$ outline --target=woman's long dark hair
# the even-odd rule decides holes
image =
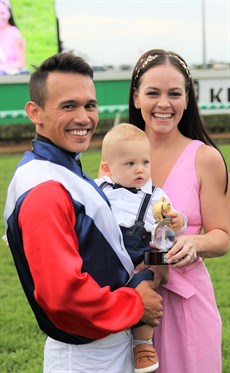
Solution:
[[[223,159],[226,170],[226,180],[225,193],[227,192],[228,186],[228,171],[226,161],[218,148],[212,140],[205,129],[204,122],[200,114],[198,106],[193,81],[188,66],[182,57],[174,52],[162,50],[163,49],[154,49],[146,52],[140,57],[136,64],[132,74],[129,93],[129,122],[135,125],[145,131],[145,123],[140,110],[135,107],[133,97],[135,90],[138,90],[140,83],[140,79],[146,71],[153,67],[169,63],[176,67],[183,75],[185,79],[185,86],[188,99],[188,103],[187,108],[184,112],[180,121],[178,124],[178,129],[184,136],[201,141],[208,145],[211,145],[219,151]]]

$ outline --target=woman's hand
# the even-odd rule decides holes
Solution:
[[[169,251],[166,256],[167,260],[168,260],[168,264],[172,264],[174,268],[180,268],[186,266],[190,264],[197,259],[197,254],[199,251],[199,246],[197,241],[191,236],[179,236],[175,244]]]

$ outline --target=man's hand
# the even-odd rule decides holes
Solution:
[[[155,266],[151,266],[151,268],[150,268],[154,273],[153,285],[153,289],[157,289],[159,286],[164,284],[167,283],[168,277],[168,273],[169,269],[168,265],[157,265]]]
[[[166,283],[168,278],[168,266],[166,265],[155,265],[149,266],[144,264],[144,262],[142,262],[134,268],[136,273],[141,271],[147,268],[153,272],[154,274],[153,284],[152,287],[153,289],[157,289],[160,285],[162,285]]]
[[[163,314],[162,309],[162,297],[153,290],[153,282],[151,281],[142,281],[135,289],[138,291],[142,298],[142,300],[144,304],[144,314],[141,320],[145,323],[154,327],[158,326],[160,323],[160,318],[161,318]]]

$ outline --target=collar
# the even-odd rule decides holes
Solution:
[[[151,178],[146,182],[146,184],[140,189],[144,192],[142,193],[152,194],[153,186]]]
[[[34,140],[35,140],[47,143],[57,147],[52,141],[48,138],[40,134],[36,133]],[[81,167],[82,167],[81,164],[80,160],[81,154],[82,153],[67,152],[69,151],[62,150],[64,151],[73,158],[74,158],[77,164]],[[58,147],[60,150],[61,148]]]
[[[129,187],[125,187],[119,184],[115,183],[114,183],[112,187],[114,189],[123,188],[135,194],[137,194],[138,191],[142,189],[138,189],[134,187],[128,188]]]
[[[147,182],[142,188],[138,189],[138,191],[142,191],[144,193],[148,194],[152,194],[152,182],[151,177]],[[109,176],[105,176],[101,178],[103,179],[103,180],[108,182],[108,183],[112,185],[115,184],[111,179]],[[124,187],[122,188],[127,189],[129,188],[125,188]]]

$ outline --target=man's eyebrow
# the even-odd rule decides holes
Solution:
[[[93,104],[97,105],[98,103],[99,102],[95,99],[92,99],[88,101],[89,104]]]
[[[70,100],[65,100],[60,102],[59,105],[59,106],[68,105],[76,105],[80,102],[76,100],[74,100],[68,99]]]
[[[71,105],[76,106],[81,104],[82,103],[78,100],[73,100],[69,99],[71,100],[65,100],[60,102],[59,105],[60,106]],[[97,105],[98,103],[99,102],[95,99],[89,99],[86,103],[86,105],[91,104]]]

